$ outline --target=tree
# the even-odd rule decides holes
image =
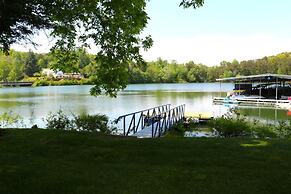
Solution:
[[[182,3],[181,1],[180,6],[184,6],[182,7],[186,8],[192,7],[197,8],[203,6],[204,2],[204,0],[182,0]]]
[[[11,59],[7,57],[1,57],[0,60],[0,80],[6,82],[8,81],[8,77],[10,72],[11,64]]]
[[[9,80],[12,81],[17,81],[23,78],[24,74],[25,67],[25,63],[27,58],[27,54],[22,52],[14,52],[8,57],[10,57],[12,62],[9,76]]]
[[[35,33],[35,30],[43,29],[47,29],[51,27],[52,22],[49,16],[49,1],[41,0],[2,0],[0,3],[0,48],[6,52],[8,52],[10,45],[16,42],[24,40],[31,42],[29,36]]]
[[[0,4],[0,48],[6,52],[9,50],[10,45],[21,40],[26,40],[30,41],[30,36],[40,29],[50,30],[50,35],[56,39],[56,45],[52,48],[66,54],[58,56],[60,56],[59,61],[69,58],[65,55],[75,51],[77,40],[84,46],[88,46],[88,40],[93,40],[94,44],[99,47],[99,51],[96,55],[96,64],[100,64],[96,69],[96,73],[94,77],[94,82],[95,86],[91,89],[91,94],[96,95],[101,94],[102,91],[111,96],[116,96],[118,91],[125,88],[127,84],[129,62],[140,64],[145,63],[140,54],[140,49],[146,49],[150,48],[153,42],[150,36],[142,38],[139,36],[147,24],[148,18],[145,8],[147,0],[53,0],[49,1],[45,0],[2,0]],[[180,5],[186,8],[192,6],[195,8],[203,5],[203,0],[183,0]]]
[[[85,49],[80,49],[78,50],[79,62],[78,67],[79,69],[83,69],[84,67],[88,65],[92,62],[91,59]]]
[[[39,68],[37,64],[37,61],[35,53],[30,50],[28,53],[28,55],[25,62],[25,71],[24,71],[27,76],[32,76],[35,74],[33,73],[39,72]]]

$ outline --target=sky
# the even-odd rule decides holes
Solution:
[[[291,0],[206,0],[203,7],[196,9],[184,9],[178,6],[181,0],[149,0],[147,7],[147,12],[150,18],[147,27],[141,36],[151,35],[154,41],[153,47],[146,52],[141,53],[147,61],[155,60],[160,57],[170,61],[174,60],[181,64],[190,61],[197,63],[202,63],[209,66],[217,65],[222,61],[231,61],[235,59],[239,61],[251,59],[255,59],[278,54],[282,52],[291,52]],[[24,51],[30,48],[38,52],[48,52],[53,43],[48,43],[45,34],[38,36],[35,41],[43,45],[36,50],[32,47],[25,47],[18,45],[13,46],[14,49]]]

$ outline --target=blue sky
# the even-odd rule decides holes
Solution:
[[[148,25],[143,34],[152,36],[154,40],[154,46],[147,52],[143,52],[144,58],[149,61],[154,60],[161,57],[170,61],[173,60],[183,63],[191,60],[197,63],[203,63],[210,66],[219,64],[223,60],[231,61],[235,59],[239,60],[254,59],[276,54],[287,51],[291,51],[291,0],[205,0],[204,6],[198,9],[184,9],[178,6],[180,1],[178,0],[150,0],[148,4],[147,9],[150,19]],[[40,52],[47,52],[50,45],[45,42],[45,35],[40,35],[35,41],[40,42],[44,45],[37,50]],[[18,50],[28,50],[30,47],[13,46]]]
[[[198,63],[203,63],[209,65],[215,65],[224,60],[230,61],[234,59],[240,60],[261,58],[268,55],[272,55],[287,51],[291,51],[291,1],[287,0],[205,0],[205,6],[196,10],[178,8],[179,0],[151,0],[148,5],[148,12],[151,19],[144,34],[152,34],[155,43],[152,49],[144,55],[147,60],[153,60],[159,57],[169,60],[176,60],[179,62],[185,62],[191,60]]]

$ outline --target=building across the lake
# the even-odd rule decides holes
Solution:
[[[46,76],[47,77],[52,77],[56,79],[81,79],[85,77],[82,74],[78,73],[65,73],[62,71],[55,71],[51,69],[43,69],[42,71],[42,75]]]

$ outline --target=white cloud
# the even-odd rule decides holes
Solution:
[[[248,35],[246,36],[242,35],[238,36],[230,35],[221,34],[217,35],[211,35],[197,36],[190,38],[165,38],[154,40],[154,46],[147,52],[143,53],[145,59],[149,61],[157,59],[159,57],[169,60],[176,60],[179,62],[186,62],[192,60],[197,63],[201,63],[209,65],[218,65],[222,60],[232,61],[233,59],[242,60],[255,59],[280,53],[280,52],[291,51],[291,39],[285,39],[268,35]]]

